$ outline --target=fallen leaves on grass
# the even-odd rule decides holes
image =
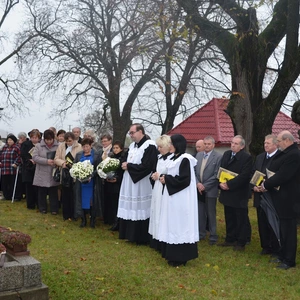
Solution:
[[[196,293],[197,290],[195,289],[186,288],[184,285],[180,284],[177,286],[181,289],[187,290],[188,291],[192,293]]]

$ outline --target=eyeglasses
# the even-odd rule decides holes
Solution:
[[[130,135],[132,135],[136,133],[138,131],[133,132],[135,131],[131,131],[127,133]]]

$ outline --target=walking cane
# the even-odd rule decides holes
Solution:
[[[19,166],[17,166],[16,174],[16,178],[15,179],[13,192],[12,199],[12,204],[14,201],[15,194],[17,182],[19,170]]]

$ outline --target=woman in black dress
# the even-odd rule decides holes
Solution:
[[[110,228],[113,232],[118,230],[118,220],[117,215],[119,195],[122,180],[124,171],[122,170],[121,165],[124,154],[124,147],[122,143],[116,140],[113,144],[113,151],[110,155],[111,158],[115,158],[120,160],[120,168],[116,171],[116,175],[114,178],[106,179],[104,183],[104,223],[114,225]]]

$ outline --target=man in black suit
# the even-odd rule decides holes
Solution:
[[[280,221],[280,235],[281,247],[279,251],[278,260],[273,261],[279,263],[278,268],[286,270],[296,265],[297,237],[297,213],[299,213],[300,205],[300,153],[293,136],[289,131],[282,131],[277,137],[278,148],[282,151],[277,155],[275,156],[270,165],[270,171],[275,173],[273,176],[267,179],[262,183],[261,188],[262,191],[268,190],[272,197],[272,199]],[[279,186],[279,190],[274,188]]]
[[[249,192],[249,182],[252,170],[252,159],[250,155],[244,151],[245,141],[243,137],[238,135],[232,139],[231,146],[231,150],[226,151],[223,156],[221,162],[221,167],[238,174],[235,178],[231,179],[226,182],[219,184],[221,191],[219,199],[224,206],[224,210],[226,226],[226,237],[225,242],[218,245],[223,246],[233,246],[234,251],[243,251],[247,242],[247,236],[249,232],[248,206]]]
[[[273,230],[270,225],[264,210],[260,207],[261,195],[260,188],[255,186],[253,187],[254,194],[254,206],[257,210],[257,214],[258,228],[261,246],[262,248],[261,255],[265,255],[270,254],[277,255],[279,250],[279,245],[276,237]],[[280,153],[277,147],[277,136],[269,134],[265,137],[264,146],[265,151],[257,156],[253,168],[253,175],[256,170],[266,174],[266,170],[270,165],[274,157]]]

